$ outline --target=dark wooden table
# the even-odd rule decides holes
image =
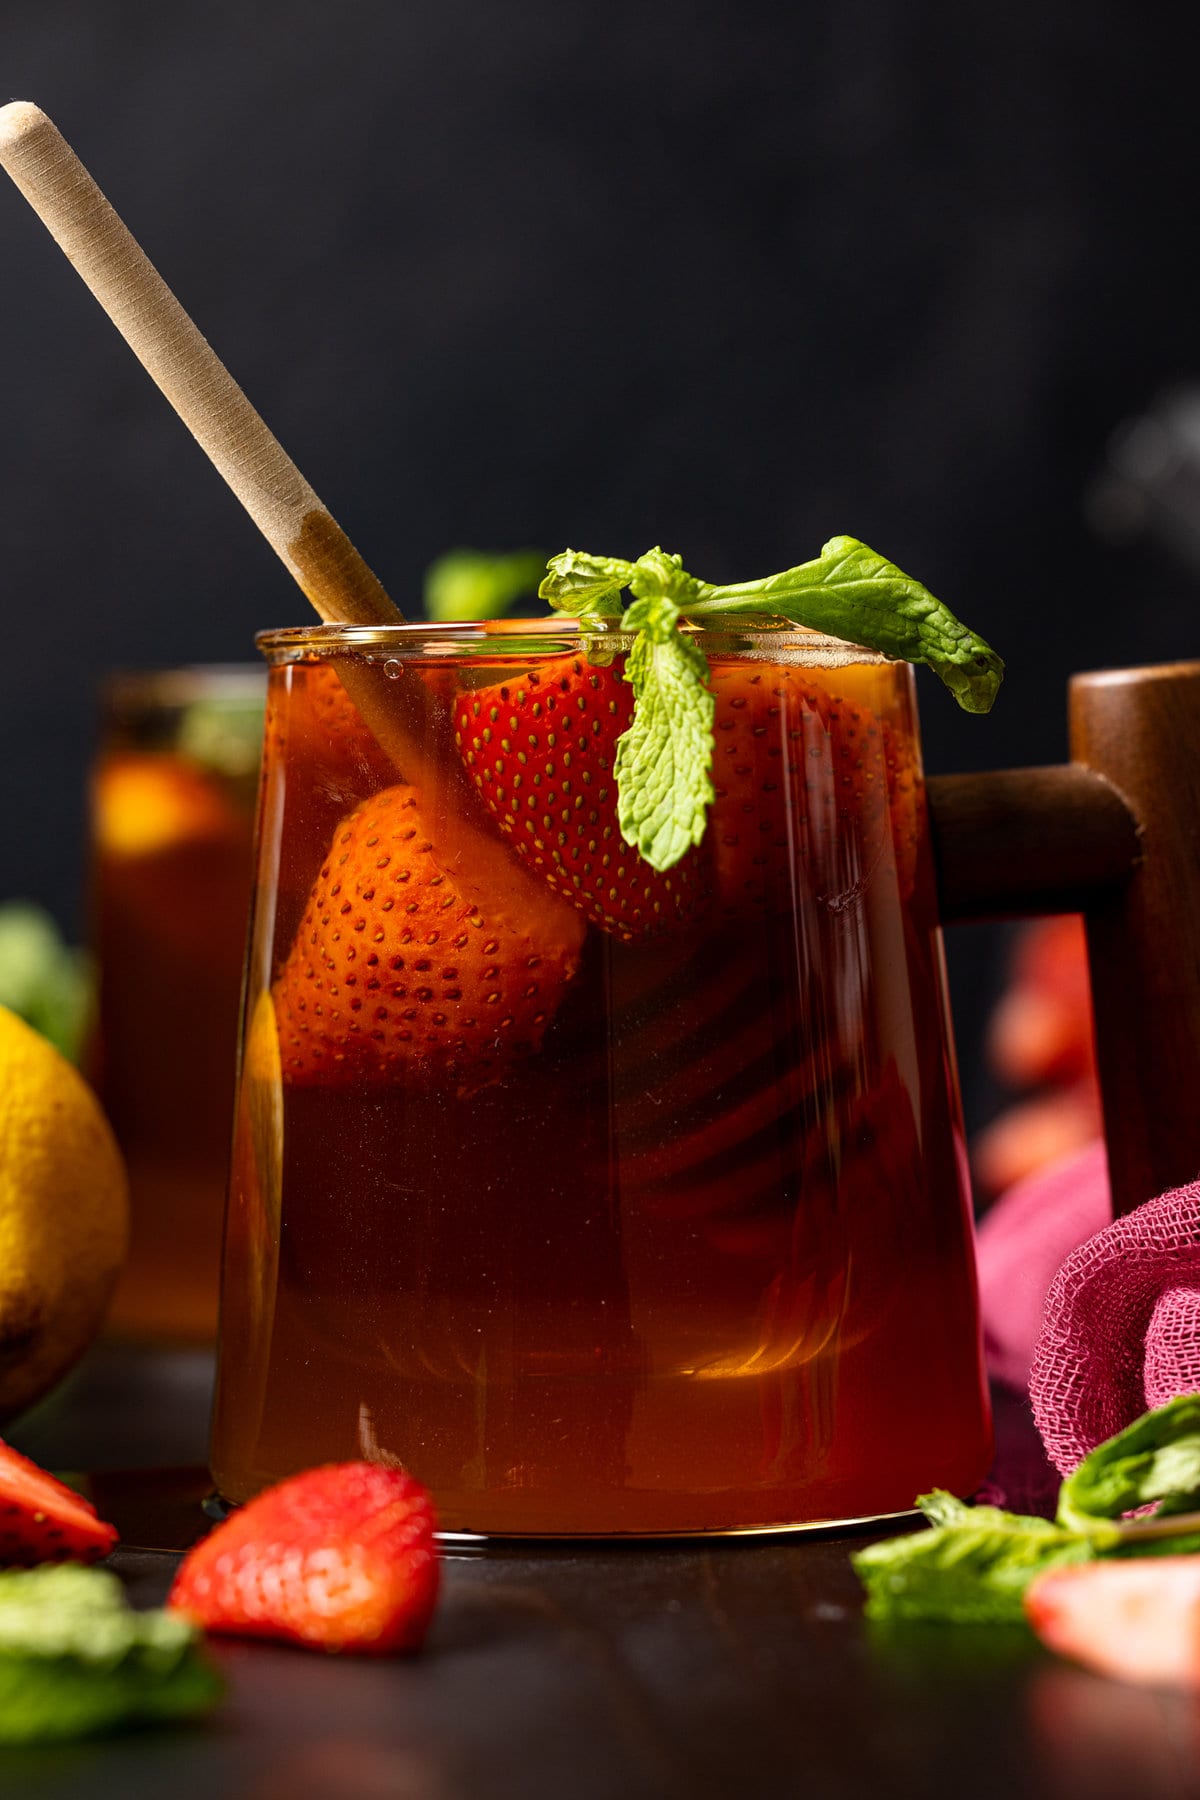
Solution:
[[[469,1800],[913,1800],[960,1794],[971,1800],[1162,1800],[1200,1794],[1200,1703],[1114,1684],[1044,1655],[1023,1631],[923,1627],[884,1631],[865,1626],[848,1553],[855,1539],[813,1538],[654,1548],[587,1546],[448,1556],[444,1597],[426,1653],[412,1660],[371,1664],[230,1641],[214,1647],[230,1686],[224,1707],[205,1725],[55,1749],[0,1753],[2,1800]],[[129,1544],[182,1543],[204,1526],[198,1507],[208,1393],[208,1363],[198,1354],[155,1355],[108,1349],[95,1354],[68,1387],[11,1433],[12,1442],[58,1468],[95,1470],[96,1491]],[[1012,1505],[1035,1506],[1051,1491],[1037,1441],[1020,1406],[1000,1398],[998,1477]],[[163,1598],[177,1558],[168,1551],[126,1547],[114,1559],[139,1603]]]

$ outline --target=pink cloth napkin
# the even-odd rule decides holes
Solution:
[[[1059,1160],[1011,1187],[986,1214],[978,1230],[978,1261],[985,1353],[991,1374],[1022,1393],[1027,1387],[1034,1348],[1041,1327],[1047,1293],[1064,1257],[1112,1219],[1104,1143],[1098,1142]]]
[[[1180,1393],[1200,1390],[1200,1185],[1199,1181],[1166,1193],[1101,1228],[1067,1255],[1050,1285],[1029,1377],[1029,1390],[1035,1418],[1050,1457],[1065,1476],[1089,1450],[1143,1413]]]

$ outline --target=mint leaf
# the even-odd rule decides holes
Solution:
[[[91,998],[91,977],[87,957],[65,945],[52,918],[39,907],[15,900],[0,906],[0,1002],[49,1040],[68,1060],[78,1059]]]
[[[703,837],[707,807],[714,798],[710,772],[713,750],[714,698],[707,685],[708,664],[698,646],[678,631],[678,608],[662,595],[634,601],[622,618],[622,629],[638,633],[627,659],[624,678],[634,686],[635,708],[632,724],[616,743],[615,771],[618,793],[618,820],[623,836],[655,870],[666,871]]]
[[[1041,1518],[1011,1514],[992,1507],[968,1507],[950,1495],[925,1496],[921,1504],[932,1516],[946,1520],[932,1529],[875,1544],[851,1556],[853,1565],[868,1592],[867,1615],[875,1619],[939,1620],[968,1623],[1019,1622],[1023,1619],[1022,1598],[1031,1581],[1046,1569],[1092,1559],[1096,1551],[1085,1538]]]
[[[463,622],[501,617],[515,601],[535,592],[547,566],[543,552],[527,550],[496,554],[461,548],[446,553],[427,569],[424,584],[424,606],[427,617],[437,622]]]
[[[917,1502],[934,1529],[875,1544],[851,1558],[868,1592],[867,1614],[876,1618],[964,1621],[1019,1620],[1024,1589],[1043,1569],[1096,1558],[1196,1554],[1200,1549],[1200,1394],[1188,1394],[1146,1414],[1091,1452],[1061,1487],[1055,1523],[983,1506],[971,1507],[940,1489]],[[1124,1517],[1132,1508],[1159,1502],[1154,1515],[1132,1519]]]
[[[862,645],[888,657],[930,665],[966,711],[989,711],[1003,676],[1003,662],[978,635],[968,629],[920,583],[855,538],[842,536],[829,539],[818,558],[763,580],[708,589],[695,616],[730,615],[745,612],[776,615]]]
[[[569,549],[549,560],[547,574],[538,588],[539,597],[549,602],[552,607],[575,617],[619,617],[624,609],[618,595],[634,578],[635,565],[616,559],[595,557]]]
[[[700,602],[713,590],[687,573],[682,567],[682,559],[678,554],[665,552],[658,546],[637,558],[628,584],[637,599],[651,599],[661,596],[671,600],[680,611],[688,611],[692,605]]]
[[[707,668],[701,646],[679,631],[679,619],[725,630],[784,619],[824,631],[894,658],[929,663],[967,711],[988,711],[1002,678],[1003,664],[992,650],[919,583],[854,538],[831,538],[817,559],[764,580],[716,587],[690,576],[678,556],[654,547],[632,563],[568,550],[551,559],[538,594],[558,610],[583,620],[585,630],[594,621],[620,618],[622,632],[637,632],[626,670],[635,692],[634,719],[618,748],[617,775],[621,834],[658,871],[671,867],[704,835],[706,806],[712,802],[713,704],[706,682]],[[635,599],[623,613],[620,595],[630,588]]]
[[[1147,1414],[1093,1450],[1061,1486],[1057,1515],[1060,1522],[1070,1528],[1113,1540],[1111,1522],[1137,1507],[1159,1501],[1158,1511],[1151,1519],[1125,1522],[1120,1531],[1127,1544],[1141,1536],[1158,1536],[1165,1529],[1176,1535],[1186,1528],[1177,1515],[1200,1509],[1200,1394],[1181,1395]]]
[[[195,1653],[175,1667],[148,1680],[142,1671],[120,1667],[104,1671],[66,1659],[51,1661],[0,1656],[0,1746],[67,1741],[106,1733],[126,1726],[190,1718],[210,1708],[221,1692],[220,1679]]]
[[[222,1682],[198,1649],[198,1630],[182,1616],[164,1611],[136,1612],[129,1607],[119,1580],[109,1571],[72,1565],[47,1565],[28,1571],[0,1573],[0,1744],[22,1744],[78,1738],[130,1724],[190,1716],[206,1709],[219,1697]]]

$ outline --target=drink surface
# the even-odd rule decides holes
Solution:
[[[227,1240],[213,1469],[222,1494],[234,1502],[301,1466],[363,1455],[397,1459],[434,1489],[443,1528],[493,1534],[730,1531],[900,1511],[934,1484],[969,1493],[989,1463],[964,1169],[909,671],[875,659],[815,666],[792,634],[752,656],[712,647],[717,796],[703,843],[665,877],[643,865],[613,830],[611,744],[630,708],[620,664],[506,643],[434,659],[286,661],[272,669],[257,889]],[[406,718],[412,755],[384,753],[338,679],[340,669],[365,714]]]
[[[109,1316],[110,1328],[129,1335],[186,1341],[210,1339],[215,1335],[223,1211],[229,1164],[229,1123],[234,1097],[234,1055],[253,859],[253,813],[256,782],[262,687],[248,671],[183,671],[179,674],[125,678],[110,701],[105,739],[92,779],[91,940],[100,978],[97,1017],[86,1061],[121,1146],[131,1179],[130,1253]]]

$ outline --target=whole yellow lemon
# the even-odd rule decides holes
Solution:
[[[98,1102],[79,1074],[49,1043],[7,1009],[0,1007],[0,1420],[22,1409],[50,1388],[80,1356],[98,1330],[125,1253],[128,1228],[128,1194],[123,1160]]]

